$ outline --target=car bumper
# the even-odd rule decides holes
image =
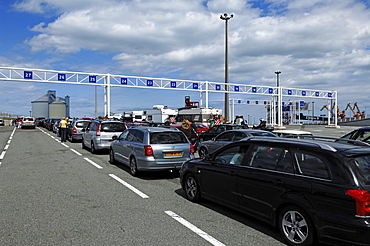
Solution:
[[[370,246],[370,218],[365,219],[359,218],[352,218],[354,219],[343,221],[344,220],[338,221],[330,221],[332,222],[325,221],[325,223],[321,225],[321,228],[319,229],[320,239],[321,242],[333,244],[338,245],[347,245]]]
[[[183,163],[195,157],[192,154],[190,157],[186,158],[182,158],[178,160],[175,159],[157,160],[152,157],[148,157],[140,158],[137,159],[137,167],[139,171],[144,171],[165,170],[180,170],[181,167]]]

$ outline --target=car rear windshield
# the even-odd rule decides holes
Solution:
[[[358,157],[354,158],[354,161],[358,169],[360,174],[363,178],[365,181],[366,185],[370,185],[370,156],[360,156],[362,157]]]
[[[123,132],[126,128],[124,123],[120,123],[116,122],[118,123],[103,123],[101,127],[101,131],[106,132]]]
[[[25,118],[22,120],[27,121],[34,121],[34,119],[32,118]]]
[[[80,127],[85,128],[88,124],[90,122],[86,121],[82,121],[80,122],[76,122],[76,127]]]
[[[188,143],[188,141],[186,137],[183,133],[179,132],[159,132],[155,133],[150,133],[150,144],[169,144],[184,143]]]

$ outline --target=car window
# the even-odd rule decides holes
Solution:
[[[249,166],[259,168],[273,170],[282,171],[286,172],[293,173],[293,168],[289,149],[271,146],[266,146],[254,145],[251,151],[250,158],[247,162]]]
[[[129,130],[125,139],[126,141],[135,142],[135,134],[136,130]]]
[[[330,179],[330,170],[325,160],[322,158],[314,154],[308,153],[299,150],[295,150],[297,151],[294,151],[294,159],[297,166],[297,172],[300,174],[314,177],[326,179]]]
[[[214,140],[217,141],[231,141],[233,137],[234,133],[235,132],[226,132],[221,134]]]
[[[125,130],[119,137],[118,139],[121,140],[126,140],[127,137],[129,133],[129,130]]]
[[[228,164],[237,165],[241,165],[243,162],[244,157],[246,152],[247,151],[249,146],[247,145],[237,145],[239,146],[235,146],[225,149],[221,152],[215,155],[213,159],[216,163]]]
[[[106,132],[122,132],[126,129],[124,124],[122,123],[118,123],[119,122],[115,123],[103,123],[101,127],[101,131]]]
[[[239,132],[235,132],[235,134],[233,140],[234,141],[238,141],[244,138],[248,137],[249,136],[245,133]]]
[[[261,132],[263,131],[259,132],[259,131],[257,132],[250,132],[251,135],[256,136],[260,136],[271,137],[275,137],[277,136],[272,133],[265,131],[267,132]]]
[[[184,143],[188,143],[188,141],[185,135],[181,132],[152,132],[154,133],[150,133],[150,144],[167,144]]]
[[[366,130],[362,131],[359,131],[359,133],[356,138],[356,140],[367,142],[369,142],[370,138],[370,131],[365,131]]]
[[[354,161],[359,171],[361,176],[362,176],[365,181],[365,182],[367,185],[370,184],[370,156],[360,156],[362,157],[358,157],[354,158]]]
[[[134,130],[134,141],[139,143],[143,143],[144,141],[144,132],[136,130],[135,132]]]

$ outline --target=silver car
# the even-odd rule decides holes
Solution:
[[[236,129],[234,130],[229,130],[221,133],[215,137],[211,140],[205,141],[200,143],[198,147],[198,153],[200,157],[204,157],[209,153],[211,153],[217,149],[227,144],[238,141],[244,138],[255,136],[277,137],[276,135],[270,132],[264,130],[242,129]]]
[[[179,170],[181,166],[184,162],[194,158],[194,147],[188,140],[184,133],[176,129],[160,127],[134,127],[126,130],[118,137],[114,137],[115,141],[111,143],[110,150],[110,161],[112,164],[117,161],[129,166],[130,168],[130,172],[134,177],[141,171]]]
[[[73,122],[72,122],[67,131],[67,137],[71,142],[78,141],[82,140],[82,134],[83,134],[82,130],[87,127],[89,123],[92,120],[77,120]]]
[[[90,122],[86,128],[82,130],[83,134],[82,135],[82,148],[86,148],[90,149],[91,153],[95,153],[99,150],[107,150],[110,148],[110,144],[113,136],[118,136],[127,128],[124,122],[118,121],[113,121],[109,120],[105,121],[99,121],[95,120]]]

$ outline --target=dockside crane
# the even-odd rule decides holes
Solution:
[[[336,106],[337,110],[337,117],[342,119],[346,117],[345,111],[344,110],[342,111],[341,112],[338,106]],[[327,109],[332,115],[334,114],[333,112],[334,106],[333,109],[328,109],[330,108],[326,105],[325,105],[319,110],[322,111],[323,109]]]
[[[353,117],[357,118],[361,117],[361,114],[357,105],[357,101],[354,105],[356,108],[357,106],[358,112],[355,112],[354,108],[349,104],[351,103],[348,103],[346,109],[344,110],[347,110],[349,108],[353,114]]]

